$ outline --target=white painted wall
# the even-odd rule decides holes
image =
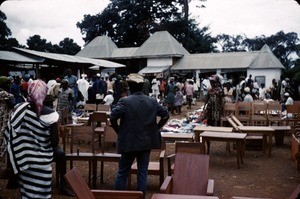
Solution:
[[[272,86],[272,79],[275,79],[278,83],[278,81],[280,78],[281,73],[281,69],[247,69],[247,78],[251,73],[253,80],[255,80],[255,76],[265,76],[266,80],[265,85],[266,83],[266,88],[268,88]]]
[[[148,58],[147,61],[147,66],[169,66],[173,65],[172,58]]]

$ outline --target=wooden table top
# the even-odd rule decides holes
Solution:
[[[291,130],[291,127],[289,126],[268,126],[270,127],[276,131],[282,131],[287,130]]]
[[[193,139],[193,135],[195,134],[191,133],[161,133],[162,138],[173,138],[182,139],[180,138],[185,139]]]
[[[245,139],[247,135],[246,133],[227,133],[221,132],[209,131],[205,131],[199,135],[202,137],[214,138],[218,138],[235,139]]]
[[[186,195],[170,194],[165,194],[155,193],[153,194],[151,199],[219,199],[218,197],[214,196],[202,196],[190,195]]]
[[[233,130],[233,128],[231,127],[221,127],[207,126],[203,126],[199,125],[194,127],[194,131],[215,131],[228,132],[232,132]]]
[[[66,124],[65,126],[67,127],[71,127],[82,126],[85,124],[81,123],[74,123],[70,124]]]
[[[247,132],[252,131],[269,131],[273,132],[274,130],[273,128],[266,126],[238,126],[238,129],[242,131],[249,131]]]

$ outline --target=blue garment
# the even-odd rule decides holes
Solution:
[[[76,105],[78,96],[78,92],[77,77],[73,75],[68,76],[68,75],[63,78],[67,80],[68,80],[69,89],[70,87],[74,92],[74,96],[72,102],[72,110],[75,110],[76,109]]]
[[[120,119],[120,124],[118,132],[117,149],[118,153],[122,153],[134,151],[140,151],[144,150],[157,149],[161,148],[161,136],[157,122],[156,116],[163,118],[165,118],[169,116],[167,109],[158,103],[156,99],[150,97],[145,95],[141,92],[137,92],[127,97],[121,98],[115,108],[111,111],[110,118],[112,120],[116,120]]]
[[[121,190],[125,190],[126,188],[127,178],[132,164],[135,158],[137,159],[138,170],[137,181],[137,189],[143,192],[145,197],[147,182],[147,175],[150,153],[151,149],[157,148],[155,149],[161,148],[161,135],[159,129],[167,120],[169,116],[168,110],[158,103],[156,99],[150,97],[145,95],[141,92],[136,92],[131,95],[120,99],[116,106],[112,110],[110,116],[111,122],[118,135],[117,146],[117,151],[122,154],[119,164],[119,169],[116,177],[115,188]],[[158,125],[157,121],[157,116],[162,117]],[[120,125],[117,125],[116,121],[120,119]]]
[[[19,103],[24,101],[21,95],[21,87],[19,83],[14,82],[11,86],[10,89],[9,93],[10,91],[11,95],[12,93],[14,97],[14,105],[18,104]]]
[[[135,158],[137,158],[137,163],[138,168],[137,179],[138,179],[137,184],[137,191],[141,191],[145,194],[146,193],[147,183],[147,178],[150,153],[150,150],[144,150],[146,151],[131,152],[122,154],[119,163],[119,167],[117,175],[115,181],[115,189],[118,190],[126,190],[127,182],[128,175],[132,165]]]

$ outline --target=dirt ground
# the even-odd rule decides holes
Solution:
[[[226,152],[225,147],[226,144],[222,142],[211,142],[210,155],[210,164],[209,177],[215,181],[214,190],[214,195],[222,199],[229,199],[234,196],[253,197],[280,199],[286,199],[300,182],[300,172],[297,172],[295,163],[292,161],[290,153],[290,135],[285,135],[283,146],[275,146],[273,137],[272,157],[269,157],[261,151],[246,150],[244,161],[240,169],[237,168],[236,155],[236,151],[232,149],[230,153]],[[105,163],[104,176],[104,182],[102,185],[98,179],[97,182],[97,189],[113,189],[114,179],[117,169],[118,163]],[[4,199],[14,199],[19,197],[18,189],[12,190],[5,189],[7,181],[8,180],[0,179],[0,196]],[[150,199],[153,193],[159,192],[159,176],[149,176],[148,179],[147,199]],[[59,195],[55,183],[55,175],[53,178],[53,199],[66,199],[73,198]],[[75,162],[75,166],[79,168],[87,180],[87,163]],[[174,143],[167,143],[167,155],[174,152]],[[182,118],[189,110],[183,107],[183,114],[173,116],[171,117]],[[115,152],[114,146],[111,143],[108,147],[108,151]],[[136,181],[133,176],[132,183],[133,188]],[[197,102],[198,106],[194,104],[193,109],[195,109],[201,105]],[[167,175],[166,164],[165,165],[165,176]]]

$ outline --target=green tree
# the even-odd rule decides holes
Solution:
[[[6,25],[5,21],[7,18],[5,14],[0,10],[0,50],[10,50],[11,47],[18,47],[20,46],[18,41],[14,38],[12,38],[10,37],[12,33],[8,26]]]
[[[265,35],[259,36],[258,36],[252,39],[246,38],[243,43],[248,50],[252,51],[256,50],[260,50],[263,46],[265,44],[267,44],[270,48],[274,54],[281,62],[286,68],[286,69],[290,69],[293,65],[294,57],[293,59],[292,55],[296,55],[298,52],[298,58],[299,56],[299,39],[297,33],[293,32],[287,33],[286,34],[282,31],[268,37],[264,36]]]
[[[208,27],[204,27],[203,29],[199,29],[198,26],[193,19],[187,20],[181,16],[188,16],[188,10],[187,6],[190,1],[175,0],[157,1],[159,0],[147,1],[123,0],[113,0],[103,12],[93,16],[89,15],[85,15],[83,20],[77,23],[77,27],[80,28],[82,34],[85,35],[84,40],[87,43],[99,35],[107,35],[120,47],[130,47],[139,46],[148,39],[150,35],[156,31],[163,30],[169,31],[188,51],[193,53],[200,52],[212,52],[214,49],[213,42],[215,41],[208,32]],[[183,5],[185,8],[185,14],[180,13],[179,5]]]
[[[59,47],[58,45],[59,49],[58,52],[63,54],[74,55],[80,51],[81,49],[81,47],[77,44],[75,43],[73,39],[67,38],[65,38],[65,39],[59,42]]]
[[[27,45],[29,49],[43,52],[50,52],[52,47],[52,43],[51,42],[47,42],[47,40],[46,39],[42,39],[40,35],[35,35],[28,38],[30,39],[27,39]]]
[[[108,35],[120,47],[127,47],[140,46],[145,40],[149,38],[150,34],[155,32],[159,28],[160,24],[171,19],[177,18],[181,17],[178,11],[178,7],[176,7],[174,1],[170,0],[160,1],[156,0],[150,1],[122,0],[113,0],[103,12],[93,16],[89,15],[85,15],[83,21],[77,23],[77,26],[85,37],[83,38],[86,43],[89,42],[97,36],[102,35]]]
[[[27,40],[27,44],[29,49],[44,52],[57,53],[61,54],[65,54],[74,55],[78,52],[79,52],[81,48],[78,44],[74,43],[74,40],[69,38],[65,38],[65,39],[59,42],[59,45],[56,44],[52,45],[52,43],[47,41],[46,39],[43,39],[39,36],[41,35],[34,35]]]
[[[189,20],[189,3],[193,0],[178,0],[179,4],[181,4],[183,8],[183,13],[184,19],[187,23]],[[197,5],[197,7],[204,8],[206,7],[202,4],[201,5]],[[195,0],[194,1],[204,2],[207,0]]]
[[[10,35],[11,37],[11,31],[7,26],[5,22],[6,19],[7,21],[7,18],[5,14],[0,10],[0,38],[3,39],[7,39]]]
[[[224,34],[220,35],[217,35],[216,38],[218,47],[222,49],[220,50],[223,52],[237,52],[244,51],[246,50],[244,44],[243,45],[244,37],[241,35],[237,35],[235,36]]]
[[[161,25],[161,29],[169,31],[177,40],[179,42],[191,53],[203,53],[212,52],[216,51],[216,47],[214,44],[217,40],[213,37],[212,37],[208,31],[210,27],[204,27],[201,29],[198,28],[198,24],[192,19],[187,22],[184,19],[182,20],[166,22]]]

